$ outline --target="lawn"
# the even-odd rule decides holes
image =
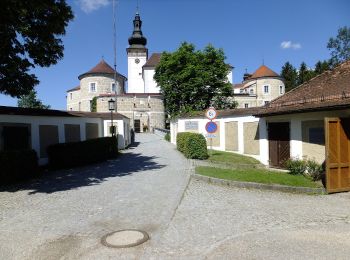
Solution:
[[[233,164],[259,164],[259,161],[251,157],[245,156],[239,154],[227,152],[220,151],[214,150],[209,150],[208,152],[209,156],[208,161],[216,162],[220,163]]]
[[[202,175],[222,179],[232,180],[237,181],[252,182],[268,184],[277,184],[291,186],[305,187],[309,187],[316,188],[321,187],[321,185],[310,180],[301,175],[291,175],[287,173],[267,170],[263,169],[246,169],[242,170],[228,169],[222,169],[210,167],[196,167],[196,173]]]

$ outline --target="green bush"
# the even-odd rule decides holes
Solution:
[[[15,150],[13,151],[4,151],[0,152],[0,184],[7,184],[16,182],[22,180],[28,179],[35,176],[39,175],[38,158],[37,154],[35,150]]]
[[[63,143],[56,144],[49,146],[47,151],[48,155],[49,167],[54,169],[67,168],[84,165],[92,163],[100,162],[116,156],[118,152],[118,145],[116,137],[103,137],[79,142]]]
[[[315,181],[321,180],[324,174],[324,170],[322,165],[316,162],[315,160],[310,159],[306,161],[307,167],[306,165],[306,170],[304,173],[305,177],[308,177]]]
[[[206,159],[208,158],[207,147],[206,141],[203,135],[195,133],[184,132],[182,133],[178,133],[177,136],[177,149],[184,154],[186,158],[195,159]]]
[[[184,153],[184,150],[185,144],[189,135],[193,134],[189,132],[182,132],[177,134],[176,142],[177,144],[177,148],[180,152]]]
[[[287,169],[288,169],[290,174],[295,175],[300,175],[304,174],[307,168],[307,164],[305,160],[295,159],[291,158],[287,160],[286,159],[285,165]]]
[[[164,137],[165,140],[169,142],[170,142],[170,135],[171,134],[167,133],[166,134]]]

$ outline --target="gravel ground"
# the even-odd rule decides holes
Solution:
[[[41,180],[25,184],[0,192],[0,259],[282,259],[348,259],[350,254],[350,192],[323,196],[304,195],[218,186],[195,180],[188,182],[189,174],[192,170],[189,163],[176,151],[175,147],[155,135],[137,134],[139,145],[126,151],[124,155],[117,159],[106,163],[53,174]],[[142,229],[150,234],[151,239],[143,245],[126,249],[115,249],[104,247],[100,242],[100,238],[107,233],[124,228]]]

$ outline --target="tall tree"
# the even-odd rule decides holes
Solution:
[[[37,98],[37,93],[35,90],[31,90],[29,94],[27,95],[22,95],[18,100],[18,107],[27,108],[32,108],[49,109],[50,107],[50,105],[44,105],[41,100]]]
[[[329,61],[325,61],[327,60],[323,61],[318,61],[315,65],[315,67],[314,72],[315,76],[320,74],[330,69],[330,65]]]
[[[303,83],[308,81],[315,76],[313,70],[309,69],[306,64],[305,62],[302,62],[299,69],[298,73],[297,82],[298,85],[303,84]]]
[[[298,74],[296,68],[289,62],[287,62],[283,65],[281,73],[282,78],[284,78],[286,91],[289,91],[297,86],[297,80]]]
[[[331,37],[328,42],[327,47],[331,52],[331,57],[330,62],[333,67],[340,63],[350,59],[350,28],[349,28],[345,26],[338,30],[338,34],[337,34],[336,38]]]
[[[164,97],[166,112],[172,117],[181,113],[208,108],[217,97],[226,97],[230,96],[232,87],[227,78],[229,68],[225,62],[225,56],[222,49],[216,49],[209,44],[203,51],[195,50],[195,45],[184,42],[180,46],[174,53],[163,52],[161,59],[155,70],[154,79],[160,87]],[[227,107],[227,100],[220,100],[219,104]],[[235,104],[233,100],[230,103]]]
[[[1,0],[0,18],[0,93],[17,97],[28,94],[39,82],[35,75],[28,72],[36,66],[47,67],[58,62],[57,61],[63,57],[63,45],[60,36],[65,35],[65,29],[69,21],[73,19],[73,14],[71,8],[66,4],[65,0],[43,0],[39,1],[25,0]]]

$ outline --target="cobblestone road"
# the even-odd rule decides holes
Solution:
[[[324,196],[315,196],[224,187],[193,180],[188,184],[190,165],[175,149],[172,145],[153,135],[138,135],[137,140],[139,145],[127,151],[118,160],[77,170],[54,174],[40,181],[14,188],[0,193],[0,259],[252,259],[348,259],[350,254],[350,192]],[[100,245],[100,238],[106,233],[123,228],[136,228],[145,230],[150,234],[151,240],[140,246],[128,249],[111,249]]]

